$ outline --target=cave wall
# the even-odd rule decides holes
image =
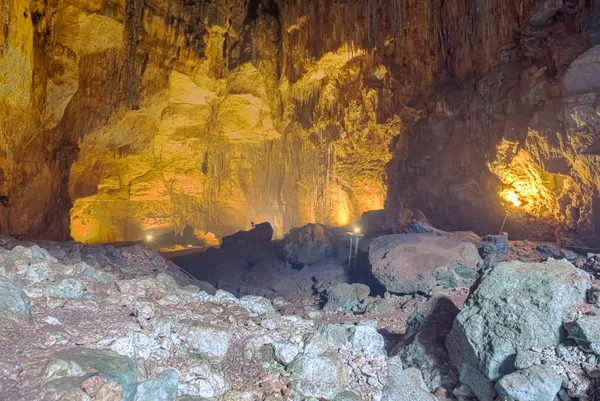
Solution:
[[[0,232],[25,237],[64,239],[70,236],[85,242],[111,242],[140,239],[147,233],[180,232],[190,224],[198,236],[223,235],[248,227],[251,221],[271,221],[279,236],[293,226],[313,221],[344,226],[365,211],[388,206],[419,206],[442,228],[494,232],[509,208],[508,228],[518,236],[596,239],[597,158],[590,149],[597,131],[595,87],[565,89],[564,79],[575,60],[595,45],[598,5],[590,1],[528,0],[472,0],[461,2],[402,0],[385,1],[229,0],[145,0],[79,2],[2,0],[0,16],[4,26],[0,47]],[[518,197],[519,207],[506,201],[508,194]]]

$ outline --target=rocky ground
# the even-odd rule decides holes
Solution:
[[[344,250],[335,231],[323,226],[300,227],[280,242],[261,241],[261,251],[271,246],[281,269],[293,269],[312,278],[311,296],[301,299],[294,290],[290,299],[273,291],[271,298],[230,292],[194,278],[153,251],[138,246],[121,248],[53,242],[32,243],[7,237],[0,239],[0,388],[1,400],[103,400],[256,401],[260,400],[409,401],[542,401],[597,400],[600,395],[600,290],[595,285],[600,256],[583,256],[550,244],[508,242],[505,236],[480,238],[468,233],[443,233],[419,218],[371,230],[366,229],[359,269],[364,262],[384,293],[377,294],[347,271],[346,281],[320,282],[314,278],[319,266],[345,266],[336,256]],[[220,253],[239,247],[257,247],[250,232],[226,241]]]

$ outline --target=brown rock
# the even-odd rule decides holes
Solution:
[[[318,224],[309,224],[303,227],[292,229],[281,243],[281,247],[284,258],[293,265],[311,265],[334,254],[335,250],[335,236],[328,227]]]
[[[477,274],[476,267],[481,260],[475,245],[467,242],[462,242],[452,238],[423,234],[400,234],[380,237],[376,238],[369,246],[369,259],[374,277],[390,292],[406,294],[415,293],[426,293],[437,288],[468,287],[475,279]]]

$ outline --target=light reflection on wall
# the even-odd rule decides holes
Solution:
[[[508,207],[514,207],[535,217],[542,217],[557,214],[559,209],[557,199],[562,192],[561,181],[559,175],[546,172],[539,163],[525,149],[520,149],[518,143],[505,140],[498,146],[498,156],[495,162],[489,164],[490,169],[502,181],[503,185],[498,195],[506,202]]]

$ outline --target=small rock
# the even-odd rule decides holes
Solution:
[[[30,315],[30,300],[21,287],[16,284],[7,278],[0,275],[0,318],[3,316],[7,317],[26,318]]]
[[[50,297],[59,298],[78,299],[83,298],[87,290],[85,282],[81,280],[72,278],[68,278],[63,280],[58,283],[48,287],[45,292],[46,296]]]
[[[143,382],[138,385],[135,401],[172,401],[176,398],[179,380],[179,375],[177,371],[173,369],[169,369],[154,377]]]
[[[375,355],[385,356],[384,343],[383,337],[377,332],[376,327],[368,324],[361,323],[350,330],[351,334],[350,342],[351,342],[353,348],[357,350],[362,350]]]
[[[291,343],[287,342],[279,342],[273,344],[274,354],[276,360],[282,364],[286,366],[292,362],[300,352],[300,349],[295,345]]]
[[[575,339],[578,344],[585,350],[591,350],[591,343],[600,343],[600,316],[590,315],[585,315],[573,322],[565,323],[565,327],[568,333],[570,338]]]
[[[115,382],[107,382],[99,389],[94,398],[94,401],[121,401],[123,398],[123,387],[119,384]]]
[[[362,397],[358,394],[352,391],[343,391],[343,392],[339,394],[335,397],[333,401],[363,401]]]
[[[567,348],[561,345],[560,345],[556,347],[556,354],[559,358],[565,362],[569,363],[573,360],[571,354]]]
[[[539,365],[535,365],[525,369],[502,377],[496,384],[496,390],[503,399],[518,401],[553,401],[561,388],[562,384],[562,377],[551,368]]]
[[[324,307],[324,310],[328,312],[334,312],[339,311],[346,312],[350,311],[355,307],[362,303],[369,296],[370,288],[366,285],[357,283],[353,284],[343,283],[339,283],[328,289],[326,294],[327,296],[327,302]]]
[[[257,316],[274,315],[276,312],[270,300],[259,296],[255,296],[247,295],[249,296],[244,296],[239,300],[242,307],[243,307],[253,316]]]
[[[319,399],[332,400],[343,390],[344,381],[343,370],[339,359],[335,353],[332,352],[321,355],[306,355],[296,359],[289,369],[294,390],[302,397],[308,398],[313,397]]]
[[[205,357],[220,360],[224,358],[228,350],[231,337],[231,333],[229,328],[197,323],[191,327],[186,337],[186,340],[191,347],[199,354]]]

